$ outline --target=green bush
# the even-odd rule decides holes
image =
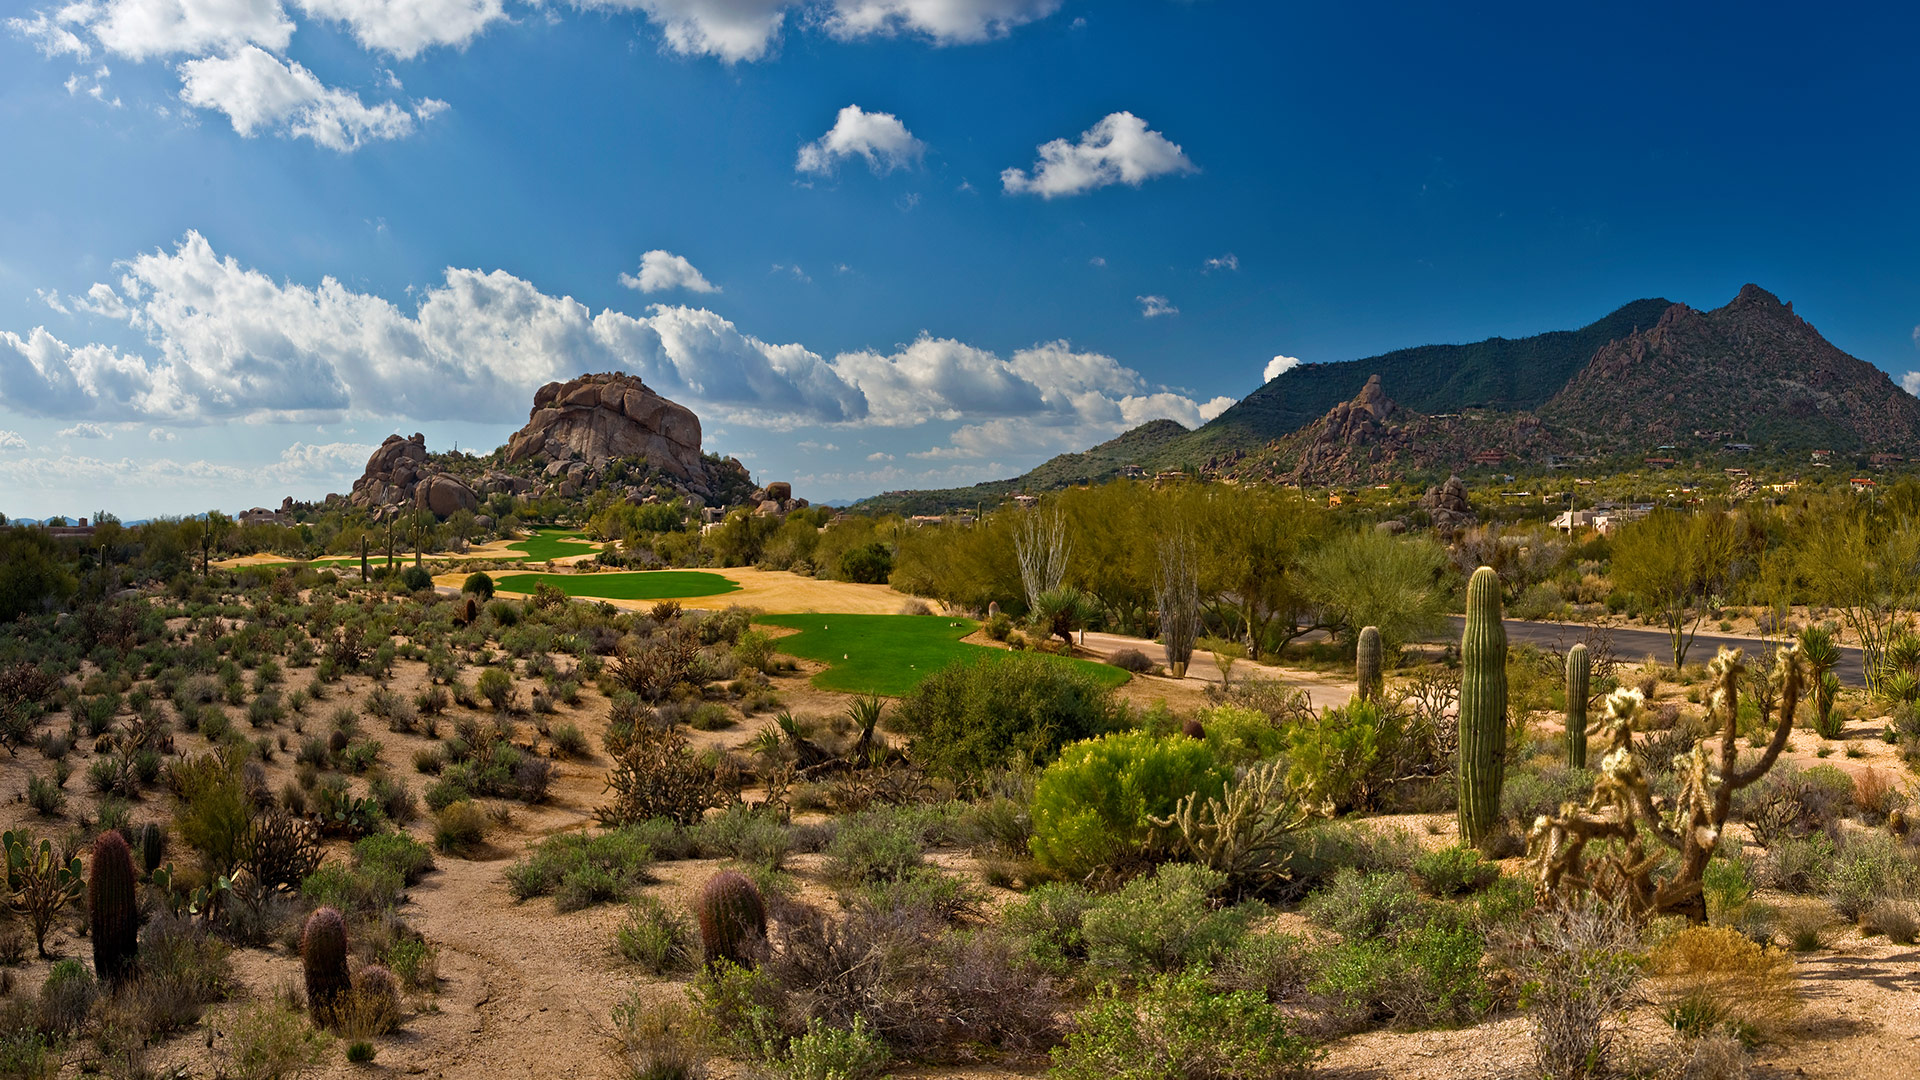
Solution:
[[[376,915],[398,905],[405,887],[401,872],[386,866],[348,867],[339,863],[327,863],[304,879],[301,885],[301,898],[310,907],[330,906],[349,914]]]
[[[476,692],[498,709],[505,709],[512,700],[514,689],[513,678],[508,672],[498,667],[488,667],[480,673],[476,683]]]
[[[636,829],[621,828],[590,835],[575,833],[554,836],[542,842],[527,858],[510,866],[507,871],[508,887],[518,901],[538,896],[554,895],[560,911],[569,911],[623,898],[646,881],[653,858],[652,848]]]
[[[461,593],[475,595],[482,604],[493,598],[495,590],[495,583],[489,575],[483,572],[476,572],[469,575],[463,583]]]
[[[828,879],[844,886],[860,886],[874,883],[899,881],[921,865],[924,848],[918,835],[906,823],[896,819],[866,817],[848,820],[839,827],[827,847],[825,872]]]
[[[1338,1031],[1361,1030],[1386,1020],[1404,1028],[1466,1023],[1485,1015],[1492,1007],[1495,996],[1482,971],[1484,940],[1476,930],[1439,919],[1405,929],[1395,940],[1350,938],[1323,955],[1321,970],[1309,986],[1309,993],[1320,1003],[1330,1025]]]
[[[1312,1041],[1294,1031],[1285,1016],[1261,995],[1250,991],[1216,992],[1197,974],[1158,977],[1137,997],[1130,1000],[1114,985],[1102,986],[1090,1004],[1073,1018],[1073,1027],[1064,1044],[1053,1051],[1050,1075],[1061,1080],[1265,1080],[1306,1075],[1321,1056]]]
[[[869,1080],[880,1075],[892,1058],[889,1049],[862,1016],[856,1014],[849,1028],[838,1028],[825,1024],[816,1018],[809,1020],[807,1031],[790,1041],[786,1059],[780,1064],[780,1072],[789,1080]]]
[[[1221,762],[1237,766],[1273,758],[1285,748],[1287,740],[1282,732],[1266,714],[1243,705],[1229,703],[1202,710],[1197,718],[1204,729],[1206,741]]]
[[[1338,871],[1329,886],[1310,897],[1304,909],[1309,919],[1338,933],[1349,942],[1396,938],[1406,930],[1424,923],[1432,910],[1432,904],[1420,896],[1407,876],[1401,873],[1363,873],[1350,867]]]
[[[1430,895],[1443,898],[1476,892],[1492,883],[1501,873],[1499,866],[1484,859],[1475,849],[1458,844],[1424,854],[1415,860],[1413,870]]]
[[[1106,869],[1135,865],[1147,857],[1157,831],[1150,818],[1169,816],[1183,797],[1195,793],[1201,801],[1221,796],[1232,771],[1217,761],[1209,744],[1182,736],[1156,736],[1142,731],[1105,736],[1071,745],[1043,773],[1035,788],[1031,850],[1041,865],[1076,879]]]
[[[1231,946],[1245,931],[1251,908],[1216,909],[1209,898],[1226,887],[1226,875],[1194,864],[1167,864],[1148,877],[1136,878],[1118,891],[1091,904],[1079,922],[1091,964],[1130,972],[1177,971],[1204,961]]]
[[[433,588],[432,573],[423,567],[407,567],[401,572],[400,581],[407,592],[420,592]]]
[[[353,845],[353,858],[356,866],[390,870],[399,875],[408,886],[417,883],[425,872],[434,868],[433,854],[428,847],[404,833],[395,832],[366,837]]]
[[[672,911],[654,897],[640,896],[630,903],[626,919],[616,931],[615,946],[619,954],[652,975],[662,975],[690,968],[699,952],[695,931],[685,916]]]
[[[1125,712],[1114,692],[1077,668],[1045,656],[1015,654],[985,662],[952,664],[927,678],[895,709],[889,726],[913,737],[909,755],[927,771],[965,787],[977,784],[982,777],[1011,766],[1045,765],[1070,743],[1123,728]]]
[[[1374,702],[1357,700],[1340,709],[1329,709],[1288,729],[1289,787],[1299,794],[1303,804],[1335,813],[1370,806],[1384,780],[1390,776],[1404,733],[1404,719],[1397,711],[1380,709]]]

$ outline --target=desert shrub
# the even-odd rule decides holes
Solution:
[[[989,773],[1013,765],[1045,765],[1067,744],[1118,729],[1123,723],[1123,711],[1113,691],[1071,666],[1045,657],[1021,654],[979,663],[949,665],[922,682],[894,711],[890,725],[912,737],[909,755],[929,772],[967,788]]]
[[[1085,913],[1097,903],[1094,895],[1082,886],[1070,883],[1044,883],[1035,887],[1019,902],[1004,909],[1003,918],[1005,927],[1024,942],[1030,955],[1056,969],[1063,968],[1066,961],[1085,960],[1087,951],[1082,925]]]
[[[174,821],[183,840],[202,855],[210,871],[223,874],[237,864],[244,853],[243,846],[254,809],[240,776],[236,762],[211,753],[174,762],[169,771],[169,783],[182,803]]]
[[[1321,1055],[1311,1040],[1295,1031],[1287,1018],[1261,995],[1246,991],[1216,992],[1197,974],[1158,976],[1132,1000],[1111,984],[1100,989],[1088,1006],[1075,1015],[1065,1043],[1054,1050],[1051,1076],[1064,1080],[1253,1080],[1306,1075]]]
[[[428,847],[404,833],[395,832],[376,835],[357,841],[353,846],[353,859],[356,866],[388,870],[399,875],[406,885],[416,884],[425,873],[434,868],[433,854]]]
[[[1648,959],[1647,970],[1655,1000],[1669,1024],[1690,1037],[1722,1032],[1750,1045],[1779,1031],[1799,1009],[1792,960],[1780,952],[1765,948],[1729,928],[1697,926],[1677,931],[1654,947]]]
[[[1359,1030],[1385,1021],[1404,1028],[1465,1023],[1485,1015],[1495,1005],[1495,994],[1483,971],[1484,940],[1476,930],[1437,917],[1420,925],[1403,928],[1395,939],[1347,939],[1321,957],[1321,969],[1309,985],[1309,994],[1320,1003],[1327,1025],[1334,1031]]]
[[[760,672],[772,671],[775,651],[773,638],[767,632],[755,629],[743,632],[733,649],[733,656],[742,668]]]
[[[225,1051],[227,1073],[239,1080],[274,1080],[295,1075],[321,1062],[329,1041],[325,1034],[309,1026],[305,1017],[276,999],[269,999],[245,1008],[228,1024]]]
[[[1329,885],[1309,898],[1304,910],[1312,921],[1333,930],[1350,942],[1374,939],[1393,939],[1410,929],[1424,923],[1433,910],[1431,903],[1423,898],[1406,875],[1401,873],[1366,873],[1350,868],[1342,868]]]
[[[1305,804],[1332,813],[1370,806],[1391,774],[1404,733],[1405,718],[1394,709],[1383,709],[1373,702],[1357,700],[1342,708],[1327,710],[1294,723],[1287,731],[1287,751],[1290,763],[1288,783]]]
[[[1287,887],[1281,895],[1297,898],[1329,885],[1340,871],[1348,869],[1361,873],[1410,872],[1414,862],[1424,851],[1419,841],[1403,829],[1380,829],[1354,821],[1328,821],[1314,824],[1288,836],[1284,864]]]
[[[1133,648],[1125,648],[1114,651],[1107,659],[1107,664],[1135,674],[1150,672],[1154,666],[1152,660],[1141,650]]]
[[[876,815],[863,815],[842,823],[827,846],[825,871],[828,879],[844,886],[858,886],[879,882],[898,881],[921,866],[924,847],[919,836],[905,821]]]
[[[400,574],[400,581],[405,590],[409,592],[421,592],[433,588],[432,573],[423,567],[406,567]]]
[[[1521,1004],[1527,1013],[1533,1037],[1535,1063],[1541,1076],[1559,1080],[1580,1080],[1609,1073],[1608,1051],[1620,1027],[1619,1019],[1640,979],[1640,939],[1636,928],[1619,910],[1596,903],[1551,908],[1504,937],[1499,946],[1503,958],[1521,979]]]
[[[484,842],[490,827],[490,820],[486,811],[469,799],[461,799],[450,803],[436,813],[434,836],[435,847],[442,852],[452,854],[468,854],[479,848]]]
[[[1761,864],[1761,877],[1765,884],[1780,891],[1802,894],[1817,892],[1827,880],[1828,869],[1835,856],[1835,846],[1826,832],[1815,832],[1803,836],[1785,835],[1775,838],[1768,846]]]
[[[233,985],[228,947],[186,918],[163,913],[151,919],[139,934],[137,960],[140,977],[131,1003],[140,1012],[140,1024],[150,1034],[165,1034],[187,1028],[199,1021],[205,1005],[225,999]]]
[[[694,827],[694,842],[706,857],[724,857],[773,870],[780,869],[793,845],[789,829],[772,814],[751,809],[742,804],[736,804],[720,814],[707,818]]]
[[[1479,891],[1501,875],[1499,865],[1486,861],[1476,849],[1460,845],[1455,845],[1424,854],[1415,860],[1413,868],[1415,874],[1431,895],[1444,898]]]
[[[701,1080],[706,1074],[704,1048],[696,1030],[696,1018],[689,1015],[686,1004],[677,1000],[655,1004],[636,991],[612,1010],[612,1040],[628,1080]]]
[[[495,583],[489,575],[483,572],[476,572],[469,575],[464,581],[462,587],[462,593],[475,596],[483,603],[492,599],[495,591]]]
[[[1103,736],[1071,745],[1042,774],[1035,788],[1031,849],[1036,859],[1044,866],[1074,878],[1151,859],[1150,846],[1158,833],[1152,818],[1170,816],[1180,800],[1191,793],[1202,800],[1222,796],[1231,771],[1216,760],[1209,744],[1181,736],[1156,736],[1142,731]]]
[[[310,907],[333,907],[347,914],[374,916],[394,907],[400,902],[405,886],[401,874],[388,867],[349,867],[336,862],[323,865],[304,880],[300,889],[301,899]]]
[[[892,1056],[885,1042],[875,1035],[863,1016],[856,1015],[850,1026],[843,1028],[831,1027],[817,1019],[809,1020],[806,1032],[791,1040],[784,1060],[780,1062],[779,1071],[789,1080],[870,1080],[882,1073]]]
[[[1319,968],[1316,950],[1306,939],[1296,935],[1272,932],[1257,932],[1244,935],[1216,959],[1211,979],[1224,989],[1253,991],[1275,1002],[1298,999]]]
[[[47,817],[59,816],[64,810],[66,803],[66,792],[50,778],[38,774],[29,778],[26,794],[29,806],[42,816]]]
[[[55,962],[42,985],[40,993],[40,1023],[42,1028],[57,1039],[75,1033],[83,1025],[99,993],[98,985],[91,971],[81,961],[68,959]]]
[[[1506,774],[1501,793],[1501,809],[1504,817],[1514,822],[1524,831],[1540,816],[1556,814],[1564,803],[1584,800],[1591,793],[1595,777],[1591,770],[1575,769],[1557,763],[1537,768],[1510,769]]]
[[[475,685],[476,692],[497,710],[504,710],[511,704],[514,696],[514,681],[510,673],[500,667],[488,667],[480,673]]]
[[[577,724],[569,722],[555,725],[549,736],[554,753],[560,757],[572,759],[582,758],[588,755],[588,741]]]
[[[714,765],[696,756],[687,746],[685,735],[676,728],[663,728],[644,720],[635,726],[625,746],[616,752],[607,783],[615,798],[594,812],[603,825],[616,827],[664,817],[684,825],[697,823],[720,798]]]
[[[615,946],[618,953],[651,975],[662,975],[691,968],[699,956],[699,945],[694,928],[686,916],[670,910],[656,898],[641,896],[630,902],[625,919],[616,931]]]
[[[1263,712],[1244,705],[1229,703],[1202,710],[1197,718],[1202,725],[1207,743],[1214,749],[1217,758],[1226,764],[1238,766],[1275,757],[1286,747],[1287,739],[1279,727]]]
[[[1844,835],[1845,841],[1827,868],[1823,886],[1826,898],[1843,918],[1855,922],[1877,901],[1884,897],[1911,893],[1920,882],[1920,869],[1899,841],[1883,832],[1853,832]]]
[[[516,899],[523,901],[537,896],[554,895],[559,911],[570,911],[623,898],[648,880],[653,856],[651,848],[635,830],[613,829],[590,835],[577,833],[554,836],[543,841],[531,855],[507,868],[507,881]]]
[[[1116,892],[1095,902],[1081,917],[1080,928],[1091,964],[1129,972],[1178,971],[1229,947],[1244,931],[1251,912],[1246,908],[1216,909],[1209,898],[1227,886],[1225,874],[1190,864],[1166,864],[1149,877],[1136,878]]]
[[[1904,899],[1883,898],[1876,901],[1867,911],[1863,920],[1864,928],[1873,933],[1884,934],[1893,944],[1912,945],[1920,938],[1920,911],[1912,900]]]

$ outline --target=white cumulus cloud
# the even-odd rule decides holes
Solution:
[[[289,46],[295,27],[279,0],[108,0],[98,3],[82,1],[61,8],[61,15],[73,24],[84,25],[108,51],[137,60],[173,54],[204,56],[257,44],[278,53]]]
[[[640,272],[637,276],[624,273],[619,278],[621,285],[646,293],[677,289],[701,293],[717,293],[722,290],[712,284],[685,258],[660,249],[654,249],[643,254]]]
[[[58,436],[64,438],[99,439],[110,439],[111,435],[99,425],[91,422],[80,422],[68,428],[63,429],[57,432]]]
[[[1266,364],[1263,374],[1263,381],[1270,381],[1300,365],[1301,361],[1297,358],[1283,355],[1276,355]]]
[[[1920,396],[1920,371],[1909,371],[1901,377],[1900,384],[1907,392],[1916,396]]]
[[[1241,266],[1237,257],[1234,253],[1229,252],[1221,256],[1206,258],[1203,269],[1207,272],[1211,272],[1215,270],[1238,271]]]
[[[1142,295],[1136,297],[1136,301],[1141,304],[1143,318],[1153,318],[1167,316],[1174,316],[1179,314],[1179,308],[1171,303],[1167,297],[1158,295]]]
[[[427,98],[408,110],[388,101],[369,105],[351,91],[327,86],[299,62],[285,62],[251,44],[228,55],[186,61],[179,66],[182,80],[181,100],[194,107],[225,112],[237,134],[248,138],[262,131],[312,139],[316,144],[341,152],[351,151],[370,141],[402,138],[414,132],[417,120],[425,120],[443,110],[446,103]]]
[[[589,9],[641,11],[660,30],[665,48],[678,54],[714,56],[728,63],[763,60],[773,51],[791,0],[573,0],[575,7]]]
[[[0,450],[25,450],[28,446],[26,440],[19,433],[9,430],[0,430]]]
[[[1180,147],[1149,127],[1143,119],[1125,111],[1112,113],[1084,132],[1076,144],[1060,137],[1040,146],[1032,174],[1013,167],[1002,172],[1003,189],[1012,194],[1037,194],[1045,198],[1074,195],[1121,182],[1136,187],[1155,177],[1198,171]]]
[[[643,315],[589,308],[502,271],[447,268],[442,283],[416,292],[411,311],[324,277],[316,286],[280,281],[216,253],[204,236],[191,232],[175,247],[125,260],[117,287],[102,285],[88,292],[90,304],[120,311],[128,327],[146,338],[147,355],[98,344],[67,344],[40,327],[23,336],[0,330],[0,399],[20,413],[96,422],[144,421],[165,428],[235,419],[329,423],[348,415],[518,423],[535,388],[588,371],[625,370],[715,422],[738,420],[777,430],[805,424],[907,428],[935,422],[963,423],[946,455],[984,457],[1021,450],[1023,432],[1047,445],[1094,441],[1161,416],[1194,427],[1232,402],[1224,398],[1203,403],[1148,381],[1115,359],[1058,341],[1001,354],[929,333],[891,351],[846,351],[828,359],[798,343],[767,343],[707,309],[655,304]]]
[[[826,19],[827,29],[836,36],[848,38],[876,35],[921,34],[938,44],[974,43],[1002,36],[1018,26],[1047,17],[1060,9],[1061,0],[836,0]]]
[[[848,105],[840,110],[832,128],[818,139],[801,146],[795,168],[802,173],[831,174],[840,160],[860,156],[876,175],[911,166],[924,155],[925,144],[915,137],[895,115],[883,112],[866,112],[856,105]]]
[[[410,59],[433,46],[465,46],[493,23],[505,17],[503,0],[296,0],[301,9],[314,18],[345,23],[362,47],[384,52],[400,59]]]
[[[157,427],[149,429],[148,436],[151,442],[164,443],[176,441],[177,437],[175,433],[166,429]]]

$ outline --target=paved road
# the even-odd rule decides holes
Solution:
[[[1544,649],[1563,651],[1573,643],[1582,640],[1590,628],[1584,625],[1506,619],[1505,623],[1509,641],[1528,643]],[[1623,662],[1636,663],[1650,655],[1661,663],[1671,662],[1671,638],[1665,631],[1614,627],[1610,629],[1616,656]],[[1703,662],[1711,658],[1720,646],[1746,649],[1750,658],[1778,644],[1755,638],[1702,632],[1695,636],[1686,656],[1690,662]],[[1844,685],[1864,686],[1863,652],[1857,647],[1842,646],[1836,672]],[[1459,616],[1452,616],[1451,621],[1457,634],[1465,620]]]

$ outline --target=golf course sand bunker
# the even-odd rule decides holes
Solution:
[[[1013,655],[1008,651],[961,641],[979,627],[973,620],[944,616],[825,614],[810,613],[761,617],[756,623],[798,631],[775,639],[776,651],[830,665],[811,680],[820,689],[847,693],[904,696],[926,677],[954,663],[990,662]],[[1103,664],[1060,657],[1055,661],[1076,666],[1104,685],[1116,686],[1128,680],[1126,671]]]
[[[699,607],[742,606],[770,614],[813,612],[838,612],[879,615],[894,615],[915,598],[884,585],[850,583],[794,574],[788,571],[765,571],[747,567],[734,567],[715,573],[736,586],[738,590],[714,595],[720,598],[713,604],[694,604]],[[620,599],[593,594],[574,593],[635,610],[650,608],[654,599]],[[436,576],[436,585],[460,588],[465,575],[445,573]],[[630,573],[563,575],[569,582],[634,575]],[[496,580],[496,590],[508,591],[503,581]],[[652,574],[683,573],[688,571],[647,571]],[[938,610],[941,605],[927,600],[928,605]],[[507,577],[539,576],[511,574]],[[524,586],[530,594],[534,584]]]

